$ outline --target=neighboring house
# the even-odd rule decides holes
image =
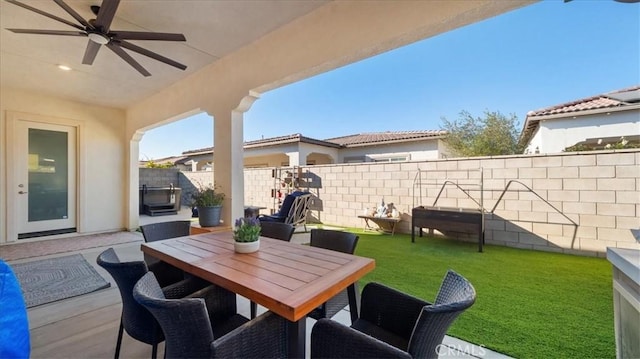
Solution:
[[[622,141],[633,141],[640,133],[640,85],[632,88],[620,90],[550,107],[535,111],[531,111],[527,114],[520,140],[525,146],[524,153],[555,153],[562,152],[565,148],[581,144],[595,144],[602,147]]]
[[[408,131],[367,133],[344,136],[323,140],[319,140],[297,134],[250,141],[244,143],[244,167],[247,168],[314,165],[344,163],[375,162],[397,162],[446,158],[449,154],[443,141],[446,131],[432,130],[425,131]],[[214,155],[214,148],[208,148],[185,151],[182,156],[153,160],[157,163],[163,163],[175,161],[176,166],[183,170],[185,166],[180,166],[181,162],[192,167],[188,170],[195,171],[210,170]],[[143,161],[140,166],[145,166]]]

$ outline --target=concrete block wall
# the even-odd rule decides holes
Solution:
[[[159,168],[139,168],[139,185],[141,188],[144,184],[148,187],[167,187],[171,184],[178,187],[179,177],[179,170],[176,168],[161,169]]]
[[[640,249],[629,229],[640,229],[640,150],[620,150],[548,155],[530,155],[453,159],[395,163],[368,163],[325,165],[303,167],[302,175],[315,197],[310,219],[321,223],[351,227],[361,227],[365,224],[357,216],[383,201],[394,203],[403,220],[397,227],[398,232],[411,233],[411,208],[420,205],[433,205],[439,193],[438,207],[477,208],[475,201],[480,201],[479,179],[481,167],[483,178],[482,193],[487,214],[485,218],[486,243],[540,250],[603,256],[607,247],[630,248]],[[272,197],[272,189],[280,189],[284,194],[288,190],[272,177],[272,168],[245,169],[245,204],[267,207],[262,213],[269,213],[278,208],[277,199]],[[140,185],[167,186],[170,182],[182,188],[183,204],[189,204],[189,192],[199,183],[207,185],[213,182],[213,172],[179,172],[175,169],[140,169]],[[446,180],[454,182],[467,191],[469,196],[456,187],[449,185],[442,187]],[[474,240],[473,236],[460,234],[459,239]],[[509,182],[509,191],[503,191]],[[416,180],[419,171],[421,182]]]
[[[480,198],[479,180],[482,167],[484,207],[488,213],[485,219],[486,243],[540,250],[603,256],[607,247],[640,249],[629,229],[640,228],[640,150],[620,150],[546,155],[529,155],[435,160],[419,162],[339,164],[303,167],[303,173],[314,179],[320,185],[309,190],[317,196],[316,210],[312,211],[312,216],[322,223],[361,228],[363,221],[356,217],[366,209],[377,206],[383,198],[386,203],[393,202],[403,219],[396,231],[410,233],[411,209],[418,205],[432,205],[446,180],[454,181],[478,202]],[[273,208],[274,201],[270,194],[275,182],[269,169],[245,169],[245,203]],[[477,208],[477,204],[456,186],[446,185],[437,202],[439,206],[466,208]],[[416,175],[421,172],[421,185],[416,184]],[[462,239],[472,240],[471,236],[461,236]],[[509,191],[502,193],[509,182]]]

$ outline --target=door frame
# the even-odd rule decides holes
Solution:
[[[6,221],[6,243],[12,243],[18,241],[18,231],[20,218],[18,212],[18,203],[15,197],[11,191],[18,186],[17,176],[12,173],[16,165],[17,158],[14,134],[18,121],[24,121],[65,126],[74,127],[76,131],[76,168],[75,179],[76,183],[75,194],[76,199],[75,203],[76,211],[76,233],[71,234],[37,237],[26,239],[21,239],[20,242],[35,240],[51,239],[76,235],[83,232],[83,226],[84,201],[83,190],[86,177],[84,174],[84,147],[83,132],[84,122],[79,120],[67,119],[15,111],[6,111],[6,134],[7,164],[6,168],[7,172],[7,186],[5,190],[7,204]]]

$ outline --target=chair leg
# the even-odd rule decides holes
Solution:
[[[158,326],[159,325],[155,324],[153,326],[153,331],[152,336],[153,340],[152,349],[152,359],[156,359],[157,358],[157,354],[158,338]]]
[[[119,358],[119,354],[120,352],[123,334],[123,327],[122,318],[121,318],[118,335],[116,347],[115,354],[114,358],[117,359]]]
[[[253,319],[257,316],[257,305],[255,302],[251,301],[250,304],[250,318]]]

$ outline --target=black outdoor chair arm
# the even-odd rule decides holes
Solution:
[[[313,327],[311,335],[311,358],[357,358],[367,359],[372,358],[412,358],[409,354],[390,345],[339,323],[328,319],[320,319]]]
[[[211,348],[212,358],[283,358],[287,357],[288,348],[287,333],[287,321],[283,318],[271,312],[266,312],[211,343]]]
[[[372,283],[367,284],[363,290],[361,297],[361,307],[359,320],[364,320],[370,323],[394,334],[408,341],[411,337],[415,324],[424,306],[431,304],[423,300],[406,294],[378,283]]]

